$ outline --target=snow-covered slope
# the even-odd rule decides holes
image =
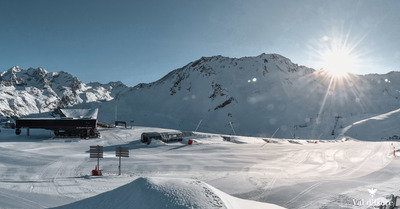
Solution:
[[[397,140],[399,139],[400,131],[399,123],[400,119],[400,107],[399,109],[365,119],[356,122],[350,125],[343,129],[343,135],[350,136],[354,138],[366,140],[393,140],[391,139]]]
[[[195,141],[192,145],[188,145],[188,138],[181,142],[167,144],[155,140],[149,145],[140,142],[140,137],[143,132],[161,132],[170,130],[135,126],[131,128],[100,129],[101,138],[86,140],[66,138],[51,138],[51,131],[32,129],[29,137],[24,133],[17,136],[12,129],[1,129],[0,138],[0,208],[19,208],[34,209],[58,207],[65,208],[188,208],[228,208],[232,209],[275,208],[281,207],[292,208],[368,208],[356,205],[360,201],[371,199],[368,189],[377,188],[375,199],[386,197],[391,194],[400,195],[398,187],[400,180],[398,173],[400,166],[399,158],[393,156],[393,151],[399,152],[400,142],[370,142],[354,140],[317,140],[269,139],[269,144],[262,138],[234,136],[232,141],[226,141],[218,134],[199,133],[189,138]],[[97,164],[97,160],[89,157],[90,146],[103,145],[104,154],[99,163],[103,176],[91,176],[90,172]],[[129,148],[129,157],[121,160],[121,175],[118,175],[119,160],[115,155],[115,149],[120,146]]]
[[[195,130],[200,121],[199,131],[256,136],[270,136],[278,129],[276,136],[290,138],[298,137],[307,138],[332,138],[337,137],[343,128],[350,124],[359,120],[398,109],[400,104],[400,72],[394,72],[384,75],[349,75],[344,78],[333,78],[322,71],[318,71],[292,63],[288,58],[275,54],[262,54],[256,57],[232,58],[219,56],[211,57],[204,57],[170,73],[158,81],[148,84],[140,84],[118,96],[117,100],[95,105],[100,106],[99,119],[108,122],[113,122],[117,110],[117,120],[133,121],[140,125],[188,130]],[[91,107],[87,103],[84,108]]]
[[[0,115],[9,117],[12,116],[20,116],[52,111],[60,107],[67,107],[86,102],[94,102],[109,101],[122,91],[129,88],[120,82],[113,82],[103,85],[99,83],[94,83],[84,84],[77,78],[65,72],[56,72],[52,73],[48,72],[42,68],[30,68],[26,70],[20,68],[16,66],[0,74]]]

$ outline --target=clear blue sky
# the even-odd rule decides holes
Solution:
[[[0,0],[0,70],[4,71],[16,65],[26,68],[31,67],[43,67],[50,72],[65,71],[76,76],[86,83],[92,81],[106,82],[119,80],[130,86],[143,82],[153,82],[169,72],[203,56],[223,55],[231,57],[256,56],[262,53],[277,53],[289,58],[296,63],[319,69],[317,62],[318,52],[326,48],[330,41],[340,38],[344,44],[353,47],[352,53],[356,54],[362,66],[355,72],[359,74],[374,73],[384,73],[400,69],[400,1],[394,0],[351,0],[333,1],[311,0],[298,1],[280,0],[273,1],[261,0],[171,0],[145,0],[139,1],[101,0]]]

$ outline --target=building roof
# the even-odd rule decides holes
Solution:
[[[94,109],[60,109],[62,114],[62,117],[78,119],[88,118],[91,119],[97,119],[98,112],[98,108]]]

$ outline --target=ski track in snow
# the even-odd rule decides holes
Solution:
[[[28,208],[45,208],[48,206],[43,205],[38,202],[30,200],[31,199],[24,198],[19,195],[14,195],[8,192],[1,192],[0,190],[0,196],[6,197],[6,198],[11,200],[17,203],[18,203],[19,206],[17,207]]]

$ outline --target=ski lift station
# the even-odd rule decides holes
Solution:
[[[54,135],[57,137],[72,137],[89,138],[98,137],[99,133],[97,130],[97,119],[98,109],[61,109],[61,113],[60,118],[22,118],[16,119],[15,132],[17,135],[21,134],[21,129],[26,127],[27,131],[27,135],[29,136],[29,129],[45,129],[54,131]]]
[[[150,144],[152,140],[159,140],[165,143],[173,142],[182,141],[184,137],[194,136],[193,132],[149,132],[145,132],[141,134],[141,142],[143,143]]]

